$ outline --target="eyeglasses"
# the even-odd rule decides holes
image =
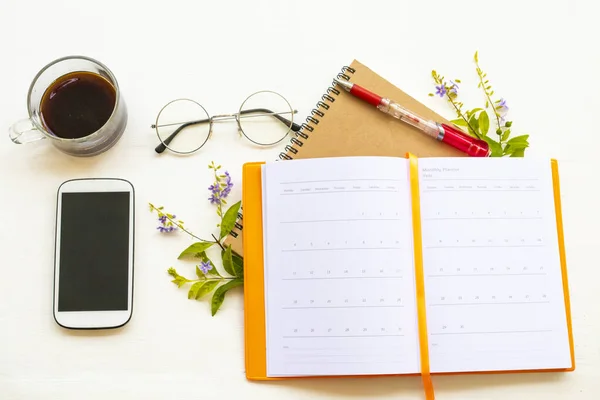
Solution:
[[[212,134],[212,129],[215,122],[235,119],[238,126],[238,132],[253,143],[262,146],[269,146],[277,144],[285,138],[291,131],[298,132],[302,126],[293,122],[293,115],[298,113],[283,96],[275,92],[269,91],[260,91],[252,94],[244,100],[237,113],[216,115],[210,117],[205,108],[194,100],[184,98],[171,101],[162,108],[157,116],[156,121],[151,127],[156,130],[157,135],[161,143],[154,149],[158,153],[163,153],[166,149],[179,154],[192,154],[204,146]]]

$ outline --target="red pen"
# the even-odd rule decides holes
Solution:
[[[443,123],[439,123],[431,120],[427,120],[401,106],[390,99],[382,97],[356,84],[336,79],[336,83],[338,84],[348,92],[358,98],[376,107],[381,111],[386,113],[396,118],[417,128],[426,134],[440,141],[456,148],[473,157],[489,157],[491,153],[488,143],[484,141],[470,136],[458,129]]]

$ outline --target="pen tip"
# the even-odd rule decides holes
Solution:
[[[341,80],[337,78],[333,78],[335,79],[333,80],[345,90],[348,91],[350,91],[353,85],[350,83],[346,81]]]

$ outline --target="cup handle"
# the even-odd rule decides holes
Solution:
[[[9,134],[10,138],[14,143],[19,144],[23,144],[33,142],[41,139],[45,139],[44,134],[37,129],[33,124],[30,119],[22,119],[12,125],[9,129]]]

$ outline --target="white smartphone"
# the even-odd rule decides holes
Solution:
[[[62,327],[72,329],[108,329],[120,327],[126,324],[132,317],[134,264],[134,189],[131,183],[123,179],[99,178],[68,180],[58,188],[55,242],[54,298],[53,304],[55,321]]]

